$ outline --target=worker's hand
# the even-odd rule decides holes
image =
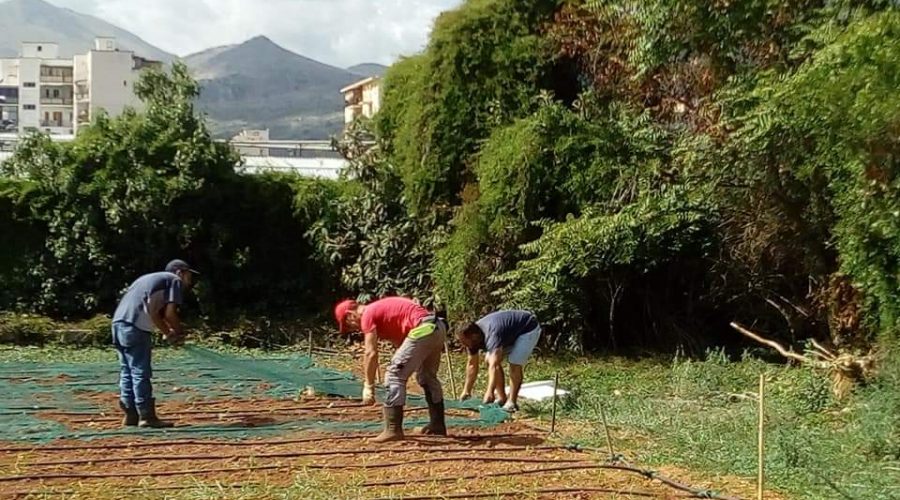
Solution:
[[[458,399],[461,401],[465,401],[471,399],[472,395],[469,393],[461,393]]]
[[[362,397],[362,403],[365,405],[371,405],[375,404],[374,386],[370,384],[366,383],[363,388]]]
[[[171,331],[166,335],[164,335],[164,339],[172,346],[182,346],[184,343],[186,335],[182,332]]]

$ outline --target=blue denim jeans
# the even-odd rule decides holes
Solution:
[[[126,407],[132,408],[139,407],[153,400],[151,380],[152,376],[151,360],[152,338],[150,333],[139,329],[129,323],[115,322],[112,325],[112,340],[117,351],[120,364],[120,398]]]

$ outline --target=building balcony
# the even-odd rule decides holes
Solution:
[[[353,92],[348,92],[344,94],[345,105],[350,106],[357,105],[363,100],[363,96],[361,91],[351,91]]]
[[[39,102],[43,105],[47,105],[54,106],[52,105],[67,106],[71,106],[74,102],[71,97],[64,97],[54,98],[42,97]]]
[[[41,75],[39,80],[43,83],[64,83],[69,84],[73,83],[73,75]]]
[[[44,128],[72,128],[72,122],[63,121],[49,120],[51,121],[41,120],[39,125]]]

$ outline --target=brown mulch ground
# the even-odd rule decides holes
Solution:
[[[440,438],[415,435],[411,430],[407,441],[378,446],[368,442],[368,435],[295,432],[272,439],[229,440],[167,439],[140,437],[116,438],[88,441],[63,441],[32,447],[18,443],[0,443],[0,496],[43,496],[62,493],[78,498],[119,498],[137,491],[139,497],[171,497],[176,492],[216,485],[215,496],[228,496],[231,487],[257,485],[268,493],[305,481],[333,491],[333,498],[408,498],[433,496],[535,498],[683,498],[682,493],[633,473],[598,468],[604,457],[555,445],[523,423],[507,423],[492,429],[454,430],[451,437]],[[311,398],[302,400],[238,399],[161,403],[160,413],[177,421],[178,426],[208,425],[213,421],[245,426],[320,416],[329,420],[370,421],[377,419],[380,408],[345,400]],[[92,415],[46,411],[41,417],[57,420],[74,429],[114,429],[120,425],[114,394],[81,394],[99,404],[102,410]],[[744,481],[729,482],[730,494],[751,497],[752,487]],[[677,471],[665,471],[684,482]],[[723,486],[700,483],[701,487]]]
[[[291,422],[299,419],[306,420],[325,419],[336,422],[378,422],[381,418],[381,406],[366,405],[348,400],[310,397],[297,401],[258,397],[254,398],[227,398],[214,400],[184,401],[164,401],[159,403],[157,410],[159,415],[181,427],[201,425],[214,425],[250,427]],[[122,414],[117,405],[118,394],[81,391],[76,398],[89,401],[101,408],[97,413],[73,412],[50,410],[37,413],[37,417],[61,423],[71,430],[87,430],[98,431],[119,429],[121,425]],[[476,418],[478,414],[472,411],[448,409],[446,413],[448,417],[465,418]],[[407,408],[407,415],[418,417],[427,417],[427,408]]]

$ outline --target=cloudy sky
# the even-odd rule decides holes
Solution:
[[[331,64],[344,67],[361,62],[391,63],[399,56],[417,52],[425,43],[435,17],[441,12],[457,6],[462,0],[48,0],[53,4],[95,16],[128,30],[161,49],[182,56],[214,46],[237,43],[261,34],[292,51]]]

